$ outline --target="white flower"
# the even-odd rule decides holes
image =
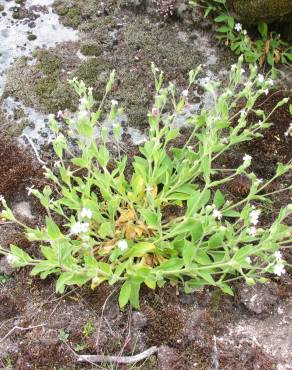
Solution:
[[[259,211],[255,209],[252,212],[251,210],[250,216],[250,220],[251,224],[256,225],[257,225],[259,220],[257,219],[259,219],[260,211]]]
[[[83,208],[80,214],[80,215],[82,218],[86,218],[91,219],[92,217],[92,211],[90,209],[84,208]]]
[[[282,259],[282,253],[280,251],[276,251],[274,254],[274,256],[277,261],[281,261]]]
[[[243,158],[244,163],[245,162],[250,161],[252,160],[252,156],[251,156],[247,154],[245,154]]]
[[[57,118],[63,118],[64,116],[63,110],[62,112],[60,109],[57,113]]]
[[[82,97],[80,100],[80,105],[87,105],[88,101],[89,100],[85,97]]]
[[[222,218],[222,214],[219,210],[215,209],[213,212],[213,215],[216,219],[221,220]]]
[[[242,109],[240,112],[241,117],[243,117],[247,114],[247,110],[246,109]]]
[[[237,65],[236,64],[232,64],[231,67],[231,71],[235,71],[237,67]]]
[[[182,93],[183,96],[186,97],[189,95],[189,91],[186,89],[187,90],[183,90]]]
[[[266,90],[264,90],[265,95],[268,95],[269,91],[267,88]]]
[[[257,232],[256,228],[257,227],[254,226],[250,227],[247,231],[250,236],[255,237]]]
[[[246,257],[246,261],[248,264],[252,264],[250,263],[252,262],[250,257]]]
[[[274,85],[274,81],[272,79],[268,79],[267,82],[270,86],[273,86]]]
[[[263,121],[259,120],[258,123],[258,124],[261,128],[263,125]]]
[[[259,83],[263,83],[264,81],[264,76],[261,74],[259,74],[258,77],[258,81]]]
[[[117,244],[118,248],[122,251],[123,251],[127,250],[128,246],[128,244],[126,240],[120,240]]]
[[[159,109],[155,107],[153,107],[151,112],[152,116],[157,117],[159,114]]]
[[[278,265],[277,263],[274,267],[274,273],[279,276],[280,276],[286,272],[283,264],[278,263]]]
[[[243,30],[242,33],[245,35],[247,35],[247,30]]]
[[[113,106],[117,106],[118,105],[118,101],[114,99],[112,101],[111,99],[111,103]]]
[[[35,186],[33,185],[30,187],[25,188],[27,189],[28,195],[29,197],[31,195],[33,190]]]
[[[242,30],[242,26],[241,23],[236,23],[234,27],[235,30],[239,32]]]
[[[245,69],[241,68],[240,72],[241,70],[241,73],[245,73]]]
[[[0,202],[3,202],[5,200],[4,196],[0,195]]]
[[[78,222],[74,224],[71,228],[71,232],[72,234],[76,234],[76,235],[80,233],[87,232],[89,228],[89,223],[83,222]]]

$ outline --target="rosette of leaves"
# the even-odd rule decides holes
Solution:
[[[107,85],[104,98],[97,111],[93,111],[94,101],[91,89],[76,80],[70,81],[80,98],[80,107],[77,115],[65,118],[65,127],[50,117],[50,123],[53,134],[53,148],[60,161],[53,168],[45,167],[44,176],[52,182],[41,191],[35,189],[31,190],[46,210],[47,216],[41,228],[30,228],[18,221],[4,200],[2,218],[18,223],[24,228],[27,239],[39,244],[41,258],[36,258],[13,244],[9,250],[1,250],[15,267],[32,266],[32,276],[39,275],[43,279],[52,274],[58,276],[56,284],[57,292],[63,293],[66,286],[90,283],[93,289],[104,282],[121,285],[119,303],[122,308],[129,302],[135,307],[139,308],[139,291],[142,283],[151,289],[162,286],[167,282],[183,286],[187,293],[205,285],[218,287],[228,294],[232,294],[231,281],[242,278],[249,284],[265,281],[264,274],[272,272],[285,264],[275,253],[291,241],[291,229],[285,223],[285,218],[292,212],[291,205],[283,208],[274,222],[265,229],[257,226],[261,202],[267,201],[262,191],[275,179],[291,169],[291,162],[286,165],[279,165],[274,177],[266,182],[259,181],[254,174],[249,172],[250,156],[245,156],[242,165],[237,168],[226,171],[215,165],[216,159],[236,144],[261,136],[261,130],[270,126],[269,117],[263,111],[254,109],[255,100],[269,87],[269,80],[258,81],[256,66],[250,67],[248,79],[244,74],[241,58],[236,66],[232,69],[228,86],[224,88],[211,81],[206,82],[204,87],[214,98],[214,108],[188,115],[185,123],[193,130],[184,146],[178,148],[171,146],[172,141],[180,135],[179,129],[173,127],[175,120],[189,108],[188,94],[201,68],[189,73],[189,86],[180,95],[173,84],[164,87],[162,73],[152,64],[155,83],[155,101],[148,114],[149,126],[148,140],[139,147],[140,154],[129,161],[126,156],[112,155],[107,147],[107,131],[103,125],[104,121],[112,123],[117,147],[121,146],[118,122],[122,111],[115,100],[107,117],[102,116],[103,104],[112,87],[114,76],[113,72]],[[249,195],[238,202],[229,201],[219,189],[221,185],[233,179],[239,174],[247,176],[251,183]],[[251,111],[259,117],[259,121],[247,125],[247,115]],[[169,207],[179,209],[179,214],[166,214]],[[245,103],[245,109],[237,111],[238,100]],[[131,169],[131,176],[126,176],[127,162]],[[270,114],[281,105],[288,102],[284,98]]]

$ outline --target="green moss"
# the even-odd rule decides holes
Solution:
[[[57,88],[57,83],[55,79],[51,77],[47,77],[43,78],[35,85],[34,90],[38,96],[42,99],[48,98],[53,91]]]
[[[70,8],[66,14],[63,20],[64,25],[67,26],[74,28],[78,28],[78,27],[81,23],[82,20],[81,11],[79,8],[75,7],[71,8]]]
[[[74,77],[80,80],[83,80],[87,86],[94,88],[93,94],[95,99],[99,100],[103,96],[104,92],[104,87],[107,81],[109,75],[109,66],[104,64],[101,58],[94,57],[87,60],[82,63],[75,72]],[[108,71],[105,71],[106,68]]]
[[[55,75],[59,73],[61,66],[61,60],[57,56],[50,52],[46,50],[41,50],[36,52],[37,63],[36,68],[40,70],[45,74],[49,76]]]
[[[37,36],[34,34],[30,32],[29,34],[28,32],[27,39],[30,41],[32,41],[37,39]]]
[[[101,54],[102,50],[102,49],[99,45],[92,43],[85,43],[81,45],[80,50],[83,55],[88,56],[98,56]]]
[[[68,12],[70,8],[67,6],[61,4],[61,5],[55,7],[55,9],[56,13],[60,16],[65,16]]]

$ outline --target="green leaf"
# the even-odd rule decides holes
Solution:
[[[52,219],[48,217],[46,217],[46,224],[48,235],[51,240],[56,240],[62,236],[62,234],[58,226],[54,223]]]
[[[198,270],[197,273],[208,283],[212,285],[215,285],[216,284],[212,276],[209,272],[202,270]]]
[[[268,27],[266,23],[262,21],[260,21],[258,25],[258,30],[260,33],[263,39],[266,39],[268,35]]]
[[[192,262],[195,248],[193,244],[187,241],[186,240],[183,249],[182,255],[184,263],[187,266],[189,266]]]
[[[134,308],[139,309],[139,294],[141,283],[141,282],[133,280],[131,280],[131,285],[130,302],[131,304]]]
[[[222,246],[223,242],[223,237],[222,233],[217,233],[213,235],[212,236],[208,242],[208,248],[213,249],[215,249]]]
[[[119,295],[119,304],[120,308],[123,308],[128,302],[130,298],[131,294],[132,286],[130,281],[128,280],[126,281],[125,281],[121,288]]]
[[[107,237],[112,237],[113,235],[112,225],[111,222],[106,222],[102,223],[98,231],[98,233],[101,237],[101,238],[105,239]]]
[[[219,284],[221,285],[218,285],[223,292],[232,296],[234,295],[234,294],[232,290],[228,284],[223,282],[221,283]]]
[[[136,244],[126,252],[124,256],[128,258],[131,257],[142,257],[147,253],[152,252],[155,250],[155,246],[153,243],[145,242],[141,242],[137,244]]]
[[[237,218],[241,217],[240,216],[240,213],[236,211],[232,210],[227,210],[229,211],[225,211],[222,213],[224,217]]]
[[[10,251],[11,253],[15,258],[12,260],[11,265],[14,267],[23,267],[28,265],[32,260],[28,253],[25,252],[20,248],[15,245],[11,245],[10,247]]]
[[[217,190],[214,197],[214,203],[217,209],[221,207],[225,202],[225,199],[223,195],[220,190]]]
[[[202,265],[211,265],[212,263],[211,259],[210,258],[206,252],[201,249],[197,249],[194,257],[195,261]]]
[[[140,212],[142,216],[146,222],[148,226],[155,228],[157,228],[159,221],[157,214],[149,209],[141,209]]]

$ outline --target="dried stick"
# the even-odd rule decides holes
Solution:
[[[158,352],[158,347],[154,346],[139,354],[131,356],[117,356],[95,355],[79,355],[77,358],[77,362],[103,363],[114,363],[127,364],[131,364],[139,362],[147,358],[157,352]]]
[[[30,330],[36,328],[45,326],[47,324],[39,324],[39,325],[24,327],[14,326],[4,337],[0,339],[0,343],[2,342],[10,336],[14,331],[18,330],[23,331]]]

